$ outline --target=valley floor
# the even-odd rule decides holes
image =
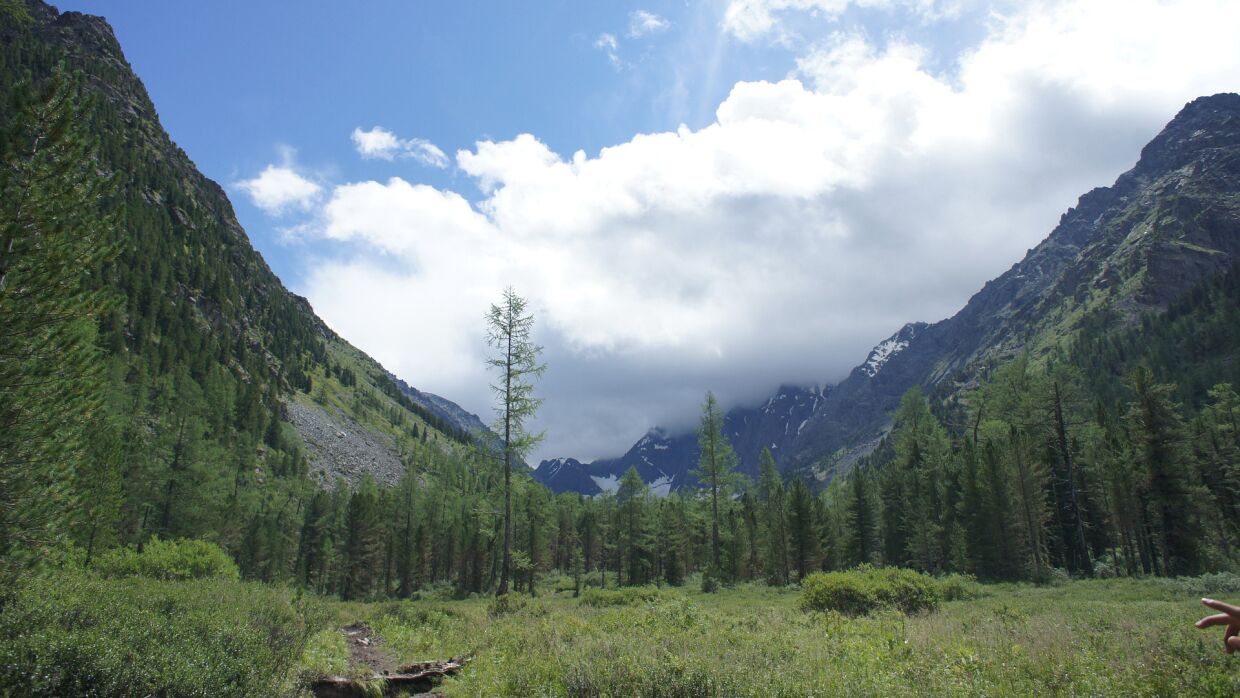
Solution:
[[[308,696],[310,682],[323,675],[359,677],[421,661],[468,657],[464,669],[435,689],[444,696],[686,697],[777,696],[1239,696],[1240,658],[1223,652],[1220,632],[1195,630],[1202,595],[1240,601],[1240,576],[1223,574],[1187,579],[1072,581],[1057,586],[987,585],[969,590],[976,598],[942,603],[936,611],[910,616],[888,610],[857,618],[800,609],[800,591],[753,585],[704,594],[695,587],[588,592],[575,600],[568,580],[545,584],[540,598],[509,595],[502,604],[490,598],[360,603],[320,599],[291,589],[223,579],[171,582],[137,578],[105,579],[65,570],[25,581],[0,604],[0,695]],[[365,652],[350,644],[367,638]]]
[[[438,689],[447,696],[692,696],[967,695],[1012,696],[1084,695],[1173,696],[1240,694],[1240,659],[1223,653],[1220,633],[1199,632],[1191,624],[1204,613],[1197,599],[1206,594],[1235,597],[1235,576],[1223,575],[1190,580],[1103,580],[1070,582],[1059,586],[987,585],[981,599],[945,603],[935,612],[908,617],[893,611],[856,618],[800,610],[797,591],[748,586],[709,595],[686,589],[641,592],[606,599],[621,605],[590,606],[562,591],[500,607],[489,599],[332,605],[339,625],[365,620],[397,663],[462,656],[473,657],[462,672]],[[346,671],[349,652],[338,631],[328,630],[313,637],[298,672]]]

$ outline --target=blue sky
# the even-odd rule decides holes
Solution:
[[[471,184],[453,172],[357,158],[349,135],[355,127],[379,125],[433,142],[448,153],[480,141],[534,133],[556,153],[593,152],[641,133],[706,126],[736,81],[783,79],[794,67],[796,55],[788,46],[738,42],[717,30],[727,3],[643,2],[452,3],[368,2],[364,6],[319,0],[291,5],[285,2],[137,3],[127,0],[79,0],[60,7],[106,16],[156,105],[165,128],[205,174],[226,185],[252,175],[291,147],[300,166],[339,182],[396,175],[477,197]],[[836,20],[806,17],[803,31],[857,31],[880,36],[891,27],[935,47],[939,70],[950,71],[953,50],[980,36],[983,13],[967,12],[949,22],[900,25],[900,15],[883,8],[850,8]],[[297,258],[309,250],[281,245],[272,221],[243,197],[233,197],[240,219],[271,265],[290,286],[300,285],[305,268]],[[644,11],[667,22],[666,28],[630,37],[636,11]],[[605,33],[616,37],[619,68],[596,43]]]
[[[60,7],[107,16],[175,142],[230,194],[242,223],[273,269],[338,331],[417,387],[442,394],[487,418],[489,408],[481,316],[507,284],[531,299],[550,368],[540,388],[546,400],[537,425],[548,435],[536,457],[617,455],[652,425],[687,426],[707,388],[729,404],[759,401],[781,383],[820,384],[837,380],[905,322],[945,318],[1042,238],[1081,192],[1110,183],[1187,100],[1238,88],[1240,4],[1226,0],[1036,0],[719,0],[714,2],[342,3],[145,3],[79,0]]]

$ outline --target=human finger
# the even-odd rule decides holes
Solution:
[[[1203,598],[1202,603],[1207,606],[1216,610],[1235,616],[1240,616],[1240,607],[1236,606],[1212,599],[1207,598]]]
[[[1206,628],[1230,623],[1234,619],[1226,613],[1221,613],[1205,617],[1196,622],[1195,625],[1198,628]]]

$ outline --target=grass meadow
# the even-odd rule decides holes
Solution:
[[[68,572],[41,577],[7,596],[0,614],[0,695],[158,696],[308,696],[308,682],[319,674],[369,675],[369,668],[354,661],[340,627],[364,621],[394,664],[462,656],[471,658],[463,671],[438,689],[446,696],[653,696],[657,697],[736,696],[1232,696],[1240,694],[1240,657],[1223,653],[1220,632],[1198,632],[1191,623],[1202,615],[1201,595],[1240,599],[1240,578],[1230,574],[1178,580],[1074,580],[1053,586],[970,584],[967,593],[950,594],[933,609],[907,615],[888,606],[854,616],[804,609],[802,590],[752,585],[702,594],[697,587],[587,591],[579,598],[550,582],[543,596],[451,600],[431,593],[418,600],[395,602],[341,602],[236,580],[163,581],[135,578],[104,579]]]
[[[985,585],[976,599],[942,602],[937,610],[908,616],[889,608],[857,617],[802,609],[799,590],[744,586],[706,595],[693,589],[642,590],[572,598],[567,591],[502,606],[488,599],[335,605],[339,624],[364,619],[385,642],[384,649],[400,662],[465,655],[473,658],[460,675],[441,686],[446,696],[874,696],[974,695],[997,696],[1231,696],[1240,694],[1240,659],[1223,653],[1220,633],[1204,633],[1191,626],[1203,613],[1198,599],[1205,594],[1226,595],[1236,578],[1223,576],[1193,580],[1079,580],[1056,586]],[[318,653],[302,664],[301,671],[334,670],[347,663],[347,652],[328,632],[311,641]]]

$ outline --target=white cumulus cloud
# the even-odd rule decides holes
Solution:
[[[286,151],[283,164],[277,165],[269,165],[253,178],[237,182],[236,186],[250,197],[253,203],[270,215],[280,215],[290,210],[309,210],[317,201],[322,191],[322,186],[298,172],[292,163],[292,151]]]
[[[593,457],[619,454],[650,425],[692,418],[704,391],[713,387],[725,402],[756,400],[780,383],[836,381],[864,359],[869,348],[910,320],[936,321],[956,311],[987,280],[1006,269],[1049,232],[1062,212],[1089,188],[1108,184],[1135,161],[1141,147],[1190,98],[1236,88],[1240,53],[1231,28],[1240,25],[1240,4],[1224,0],[1127,2],[1039,3],[993,17],[986,36],[956,58],[949,77],[927,67],[928,49],[906,40],[837,33],[806,49],[786,80],[737,82],[703,128],[639,134],[596,153],[557,153],[535,134],[483,141],[455,156],[477,191],[460,193],[394,179],[335,186],[321,209],[320,235],[360,243],[362,254],[314,268],[305,291],[326,321],[416,386],[446,395],[485,416],[489,400],[483,362],[482,315],[504,286],[512,285],[532,301],[550,369],[539,390],[546,399],[536,428],[549,429],[541,456]],[[822,13],[844,3],[817,3]]]

